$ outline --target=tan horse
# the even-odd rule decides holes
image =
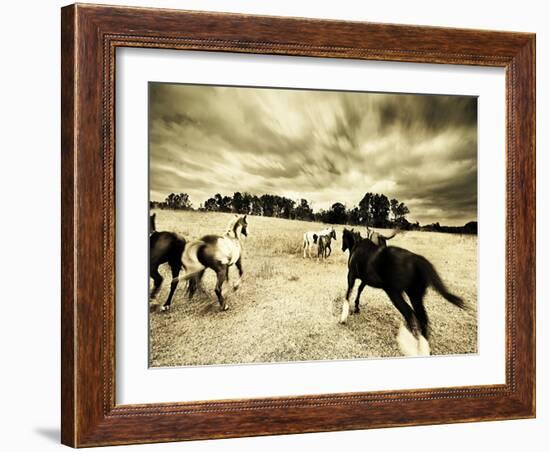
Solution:
[[[183,255],[183,263],[186,273],[173,280],[190,280],[188,292],[191,299],[198,285],[206,269],[210,268],[217,273],[217,281],[215,292],[222,310],[227,310],[228,306],[222,294],[222,285],[228,278],[229,266],[236,265],[240,276],[233,286],[235,291],[239,286],[243,275],[242,262],[242,250],[241,235],[248,236],[248,230],[247,215],[237,216],[230,221],[224,235],[207,235],[198,240],[193,241],[188,244]]]
[[[382,246],[386,247],[387,245],[387,240],[394,238],[397,233],[395,230],[390,236],[385,236],[371,229],[367,226],[367,233],[366,238],[371,241],[376,245],[378,246]]]

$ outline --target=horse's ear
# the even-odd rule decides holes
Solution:
[[[246,220],[247,216],[247,214],[245,214],[243,218]]]

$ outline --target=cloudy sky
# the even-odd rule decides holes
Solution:
[[[477,101],[475,97],[365,93],[205,86],[150,83],[150,196],[152,200],[163,200],[171,192],[187,192],[195,208],[216,193],[231,195],[236,191],[258,194],[271,193],[296,199],[307,198],[315,211],[341,201],[348,207],[356,206],[366,192],[381,193],[404,202],[410,209],[409,220],[424,224],[437,221],[447,225],[460,225],[477,218]]]

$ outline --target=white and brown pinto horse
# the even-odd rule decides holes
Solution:
[[[306,258],[306,251],[307,249],[307,254],[311,259],[311,247],[318,244],[319,237],[323,236],[327,236],[332,239],[336,240],[336,233],[334,227],[329,227],[318,232],[310,231],[304,233],[303,240],[303,257]],[[331,254],[330,241],[329,241],[327,249],[329,254],[325,256],[326,258]]]
[[[222,285],[229,277],[229,267],[236,265],[240,276],[233,286],[234,290],[239,287],[243,273],[242,264],[242,250],[241,235],[248,236],[247,215],[236,216],[230,222],[224,235],[205,235],[201,239],[190,242],[186,247],[183,256],[183,264],[186,273],[173,280],[189,280],[188,293],[191,299],[206,270],[210,268],[216,272],[217,280],[215,290],[221,309],[225,311],[229,308],[222,294]]]

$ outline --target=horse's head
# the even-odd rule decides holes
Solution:
[[[329,235],[332,239],[336,240],[337,239],[336,232],[334,228],[331,228],[330,234]]]
[[[342,251],[344,252],[349,249],[351,253],[354,243],[354,238],[353,229],[349,230],[345,228],[344,227],[342,238]]]
[[[228,225],[226,231],[226,235],[238,239],[239,230],[240,228],[240,233],[244,236],[248,236],[248,229],[247,214],[243,215],[234,215]]]

